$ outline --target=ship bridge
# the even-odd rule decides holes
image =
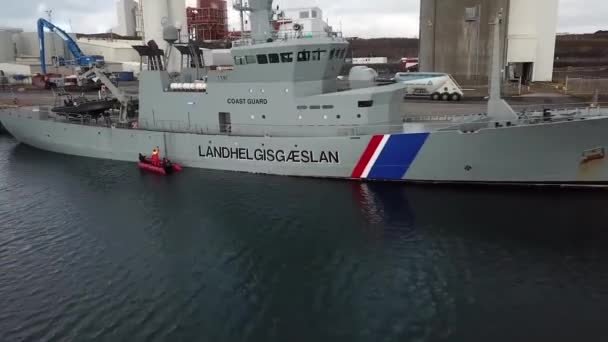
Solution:
[[[235,47],[231,51],[234,61],[234,70],[230,77],[233,82],[272,82],[293,83],[295,95],[305,96],[337,91],[336,80],[344,64],[347,53],[348,44],[341,36],[321,35],[315,37],[307,38],[284,38],[269,43],[255,44],[247,44]]]

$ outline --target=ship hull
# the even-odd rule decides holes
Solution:
[[[471,134],[466,134],[459,131],[441,131],[430,133],[329,137],[252,137],[164,132],[133,129],[122,129],[74,124],[13,113],[1,117],[2,122],[8,131],[20,142],[43,150],[79,156],[137,162],[139,153],[146,153],[159,146],[163,155],[187,167],[278,175],[387,181],[451,183],[583,185],[604,185],[608,183],[608,118],[602,118],[502,128],[483,129]]]

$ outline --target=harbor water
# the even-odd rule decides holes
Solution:
[[[426,186],[304,179],[190,169],[168,178],[140,172],[135,164],[74,157],[35,150],[5,136],[0,137],[0,341],[467,341],[600,341],[608,339],[608,190],[587,191]]]

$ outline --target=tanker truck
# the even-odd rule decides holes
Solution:
[[[405,97],[428,97],[432,100],[437,101],[460,101],[464,96],[463,90],[455,80],[449,74],[443,73],[403,72],[395,73],[394,82],[401,83],[407,85]]]

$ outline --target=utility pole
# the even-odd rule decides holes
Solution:
[[[54,34],[51,38],[51,45],[52,53],[52,57],[57,57],[55,42],[55,39]],[[53,10],[51,9],[49,9],[45,11],[48,17],[49,22],[53,23],[52,18],[52,14]]]
[[[241,35],[242,38],[243,36],[245,31],[244,18],[244,13],[243,2],[244,1],[240,0],[240,5],[239,9],[240,15]]]

